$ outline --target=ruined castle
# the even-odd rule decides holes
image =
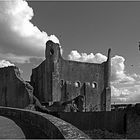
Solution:
[[[100,64],[92,63],[79,62],[67,60],[64,60],[61,55],[60,48],[59,44],[55,44],[54,42],[50,41],[49,40],[46,44],[46,48],[45,55],[46,59],[37,67],[32,70],[31,80],[31,84],[34,88],[34,94],[41,102],[42,103],[47,103],[52,104],[56,102],[66,102],[74,99],[79,96],[83,96],[84,98],[84,107],[85,111],[110,111],[111,107],[111,98],[110,79],[111,63],[110,52],[110,48],[108,51],[108,56],[107,61]]]

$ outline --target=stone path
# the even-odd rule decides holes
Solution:
[[[12,120],[2,116],[0,116],[0,139],[25,139],[25,136],[21,128]]]

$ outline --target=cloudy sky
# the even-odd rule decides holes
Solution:
[[[140,52],[138,49],[138,43],[140,39],[140,2],[100,2],[94,1],[84,2],[64,2],[34,1],[14,0],[6,0],[4,1],[0,0],[0,67],[11,65],[15,65],[19,67],[25,80],[29,80],[31,74],[31,70],[43,61],[44,59],[45,42],[50,39],[57,43],[60,43],[63,50],[63,58],[78,61],[83,61],[93,63],[100,63],[106,60],[107,51],[110,47],[112,50],[112,55],[111,64],[112,68],[111,75],[112,103],[133,103],[140,102]]]

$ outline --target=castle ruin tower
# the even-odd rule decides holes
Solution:
[[[57,70],[57,66],[60,54],[60,49],[59,44],[52,42],[54,41],[49,40],[49,42],[48,40],[46,44],[45,57],[46,58],[45,65],[45,81],[46,87],[45,85],[46,89],[45,87],[46,96],[46,100],[51,101],[49,102],[54,101],[54,97],[57,95],[54,95],[56,91],[54,88],[56,87],[54,87],[54,83],[53,81],[56,75],[58,68]]]
[[[110,83],[111,69],[111,49],[108,50],[108,55],[107,60],[108,61],[104,62],[104,91],[102,95],[102,98],[101,103],[102,101],[101,105],[102,103],[102,110],[105,111],[110,111],[111,109],[111,92]]]
[[[110,85],[111,71],[111,49],[109,49],[108,52],[108,56],[105,69],[106,69],[105,72],[105,76],[106,74],[105,79],[105,111],[110,111],[111,109],[111,89]]]
[[[107,77],[106,83],[106,87],[110,87],[110,83],[111,71],[111,48],[109,48],[108,53],[107,64],[107,68],[106,66],[107,70],[106,72],[107,76],[106,79]]]

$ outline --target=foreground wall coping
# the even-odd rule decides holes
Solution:
[[[66,122],[61,119],[60,119],[49,114],[47,114],[35,111],[28,110],[16,108],[6,107],[0,106],[0,115],[16,119],[20,120],[26,123],[28,123],[39,128],[42,131],[50,138],[69,139],[89,139],[89,136],[88,136],[80,130],[74,126],[69,123]]]

